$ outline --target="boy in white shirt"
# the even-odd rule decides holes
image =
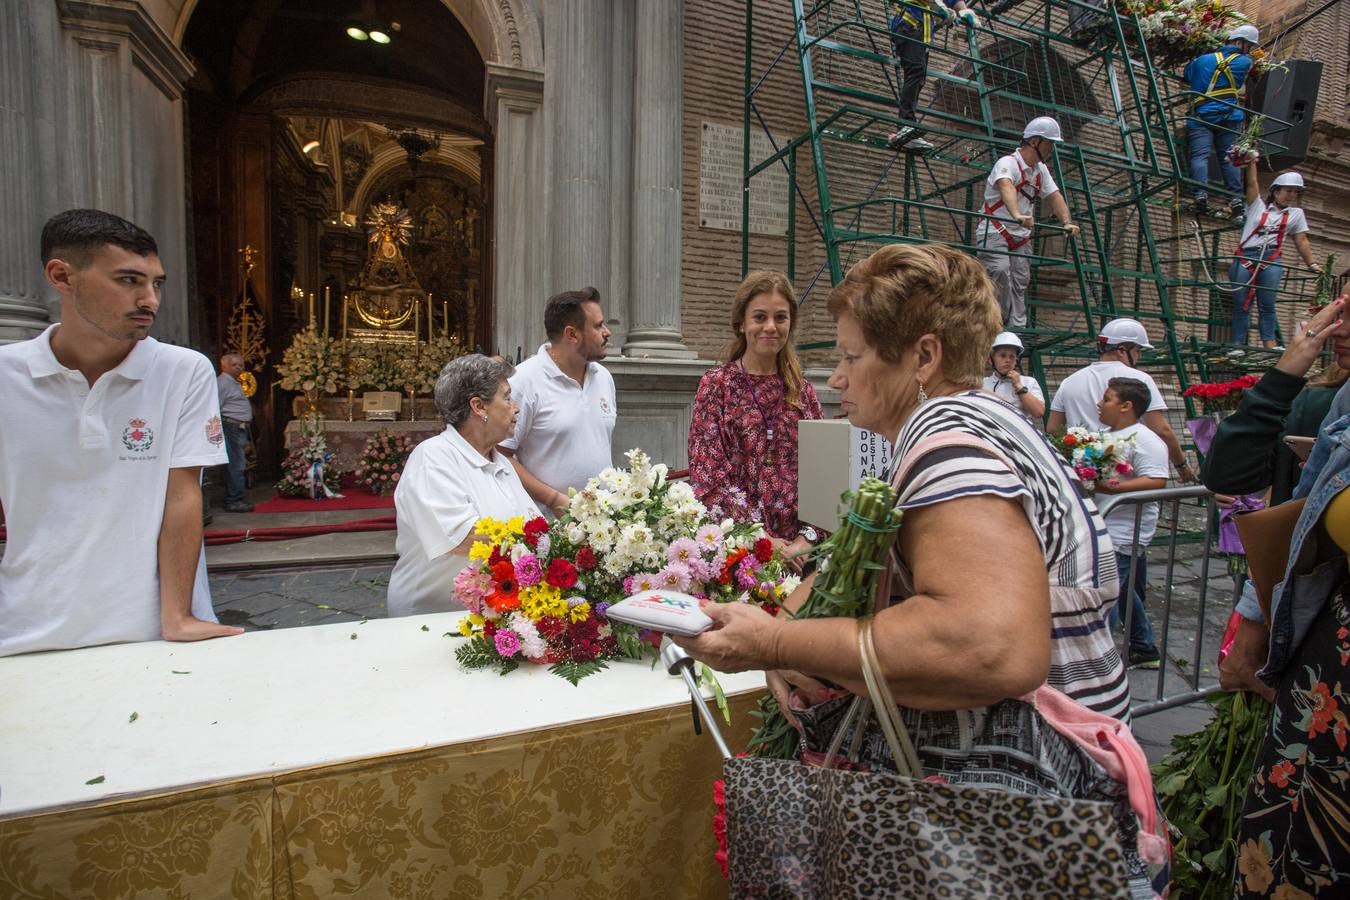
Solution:
[[[1159,503],[1145,503],[1139,514],[1139,532],[1135,540],[1136,504],[1122,504],[1103,516],[1115,550],[1120,582],[1119,598],[1110,615],[1111,628],[1115,628],[1121,617],[1121,610],[1127,601],[1131,604],[1128,664],[1142,668],[1158,669],[1160,658],[1145,607],[1145,593],[1147,585],[1147,548],[1155,532],[1159,513]],[[1099,417],[1115,438],[1133,437],[1123,457],[1134,470],[1113,484],[1103,480],[1096,485],[1098,493],[1111,494],[1165,488],[1169,472],[1167,447],[1159,437],[1139,422],[1141,412],[1149,408],[1150,388],[1140,379],[1117,377],[1110,379],[1098,406]]]

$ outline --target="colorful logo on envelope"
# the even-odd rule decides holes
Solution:
[[[121,439],[123,445],[127,450],[135,452],[147,452],[151,447],[154,440],[154,432],[149,427],[144,419],[138,418],[132,418],[122,432]]]

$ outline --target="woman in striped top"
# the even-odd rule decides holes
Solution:
[[[830,380],[851,423],[886,435],[896,447],[898,491],[905,514],[896,543],[901,601],[877,613],[873,627],[880,663],[898,703],[910,711],[977,711],[1001,700],[1022,696],[1046,682],[1093,710],[1122,719],[1128,715],[1128,682],[1105,620],[1118,592],[1115,562],[1105,525],[1093,505],[1080,498],[1069,468],[1018,411],[979,389],[983,360],[1001,321],[986,271],[967,255],[940,245],[891,245],[854,266],[829,297],[842,358]],[[826,695],[819,678],[864,695],[854,622],[840,619],[776,620],[746,604],[707,606],[721,628],[681,644],[720,671],[767,669],[771,688],[785,710],[804,710]]]

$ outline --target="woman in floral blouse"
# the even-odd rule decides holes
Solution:
[[[700,381],[695,400],[688,442],[690,479],[696,495],[705,505],[737,521],[760,521],[789,554],[807,548],[814,538],[814,529],[801,529],[797,514],[798,421],[821,418],[821,406],[812,386],[803,378],[800,363],[791,345],[797,321],[797,303],[791,284],[781,272],[752,271],[738,288],[732,312],[732,325],[735,337],[724,357],[729,361],[708,370]]]

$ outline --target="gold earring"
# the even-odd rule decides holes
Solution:
[[[918,386],[918,400],[919,404],[923,404],[929,399],[922,381],[919,381]]]

